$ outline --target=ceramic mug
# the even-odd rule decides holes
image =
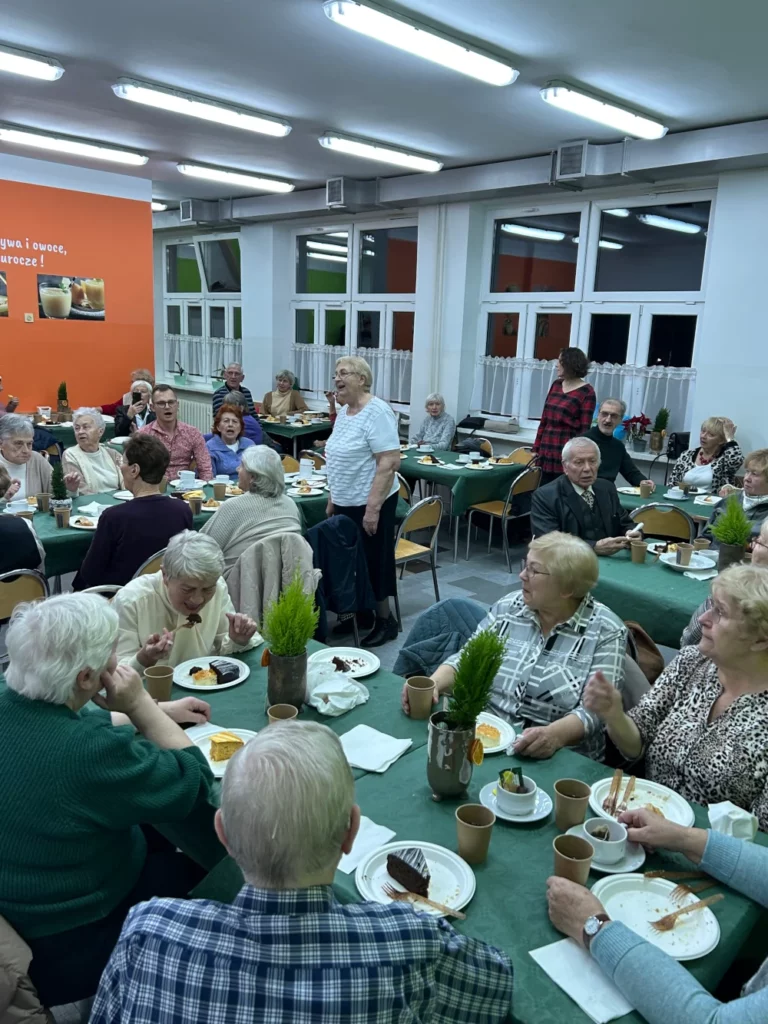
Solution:
[[[588,819],[583,826],[588,840],[594,848],[594,861],[606,864],[613,864],[622,860],[626,853],[627,835],[627,828],[619,822],[601,817]],[[601,839],[594,835],[593,831],[608,828],[610,839]]]
[[[515,793],[504,790],[499,781],[496,787],[496,800],[499,810],[510,815],[517,816],[529,814],[534,808],[536,804],[538,788],[533,779],[524,775],[523,782],[526,791],[522,793]]]

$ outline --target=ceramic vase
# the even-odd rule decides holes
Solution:
[[[297,656],[280,656],[270,652],[267,680],[267,691],[268,705],[279,704],[291,704],[301,713],[306,693],[307,677],[307,651]]]

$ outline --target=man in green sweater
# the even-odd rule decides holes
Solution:
[[[624,444],[614,436],[614,431],[622,420],[626,412],[626,405],[621,399],[609,398],[602,402],[597,417],[597,425],[592,427],[585,435],[597,444],[601,455],[598,477],[614,482],[620,473],[630,486],[636,487],[643,483],[649,484],[653,492],[656,484],[644,478],[642,473],[632,461]]]

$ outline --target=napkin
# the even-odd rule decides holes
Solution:
[[[358,725],[339,737],[350,766],[373,772],[383,773],[407,750],[412,746],[412,739],[397,739],[365,725]]]
[[[392,830],[376,824],[369,818],[361,815],[360,828],[351,852],[342,856],[338,866],[339,871],[350,874],[367,855],[389,842],[397,834]]]
[[[336,671],[332,666],[325,664],[308,666],[307,687],[308,694],[306,702],[316,709],[320,714],[331,717],[337,717],[359,705],[369,701],[369,691],[365,685],[351,678],[345,673]]]
[[[606,977],[599,966],[580,945],[571,939],[565,939],[529,952],[531,957],[560,988],[597,1024],[605,1024],[630,1012],[634,1009],[611,980]]]
[[[708,806],[710,824],[713,830],[730,836],[752,842],[756,834],[758,823],[756,816],[738,807],[730,801],[724,801]]]
[[[718,575],[717,569],[713,567],[712,569],[690,570],[683,573],[684,576],[693,579],[706,581],[715,577]]]
[[[108,504],[101,504],[95,501],[87,505],[82,505],[72,514],[83,514],[87,516],[98,517],[102,511],[110,507]]]

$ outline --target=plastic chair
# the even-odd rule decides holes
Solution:
[[[644,535],[692,543],[697,534],[697,527],[694,521],[688,513],[675,505],[662,503],[653,503],[640,507],[630,512],[630,519],[636,523],[642,522]]]
[[[439,496],[431,496],[417,503],[406,516],[398,528],[395,543],[395,565],[401,569],[401,578],[406,564],[410,561],[428,557],[433,579],[436,601],[440,600],[439,589],[436,571],[436,558],[438,534],[443,513],[443,502]],[[428,546],[408,540],[407,535],[418,530],[432,530]],[[399,631],[403,631],[398,594],[396,589],[395,602]]]
[[[49,587],[46,579],[39,571],[27,569],[19,569],[9,572],[0,574],[0,620],[8,619],[17,605],[24,602],[49,598]]]
[[[305,459],[312,460],[315,470],[319,470],[324,468],[326,464],[326,460],[324,456],[313,450],[302,450],[299,454],[299,460]]]
[[[508,522],[530,516],[530,510],[523,512],[515,512],[515,499],[522,494],[535,491],[540,482],[541,472],[540,468],[528,468],[516,477],[512,483],[505,501],[498,500],[474,504],[468,509],[467,540],[465,560],[469,560],[469,551],[472,517],[475,512],[481,512],[489,516],[489,528],[488,549],[490,553],[493,536],[493,527],[495,519],[501,519],[503,548],[508,568],[508,572],[512,572],[507,531]]]
[[[146,560],[137,570],[132,578],[135,579],[142,575],[155,573],[160,570],[166,549],[163,549],[156,553]]]
[[[291,456],[286,455],[282,459],[282,466],[285,473],[291,473],[298,472],[300,468],[299,462]]]
[[[104,597],[107,601],[111,601],[117,592],[124,588],[121,585],[103,584],[105,585],[96,585],[92,587],[83,589],[80,593],[93,593]]]

